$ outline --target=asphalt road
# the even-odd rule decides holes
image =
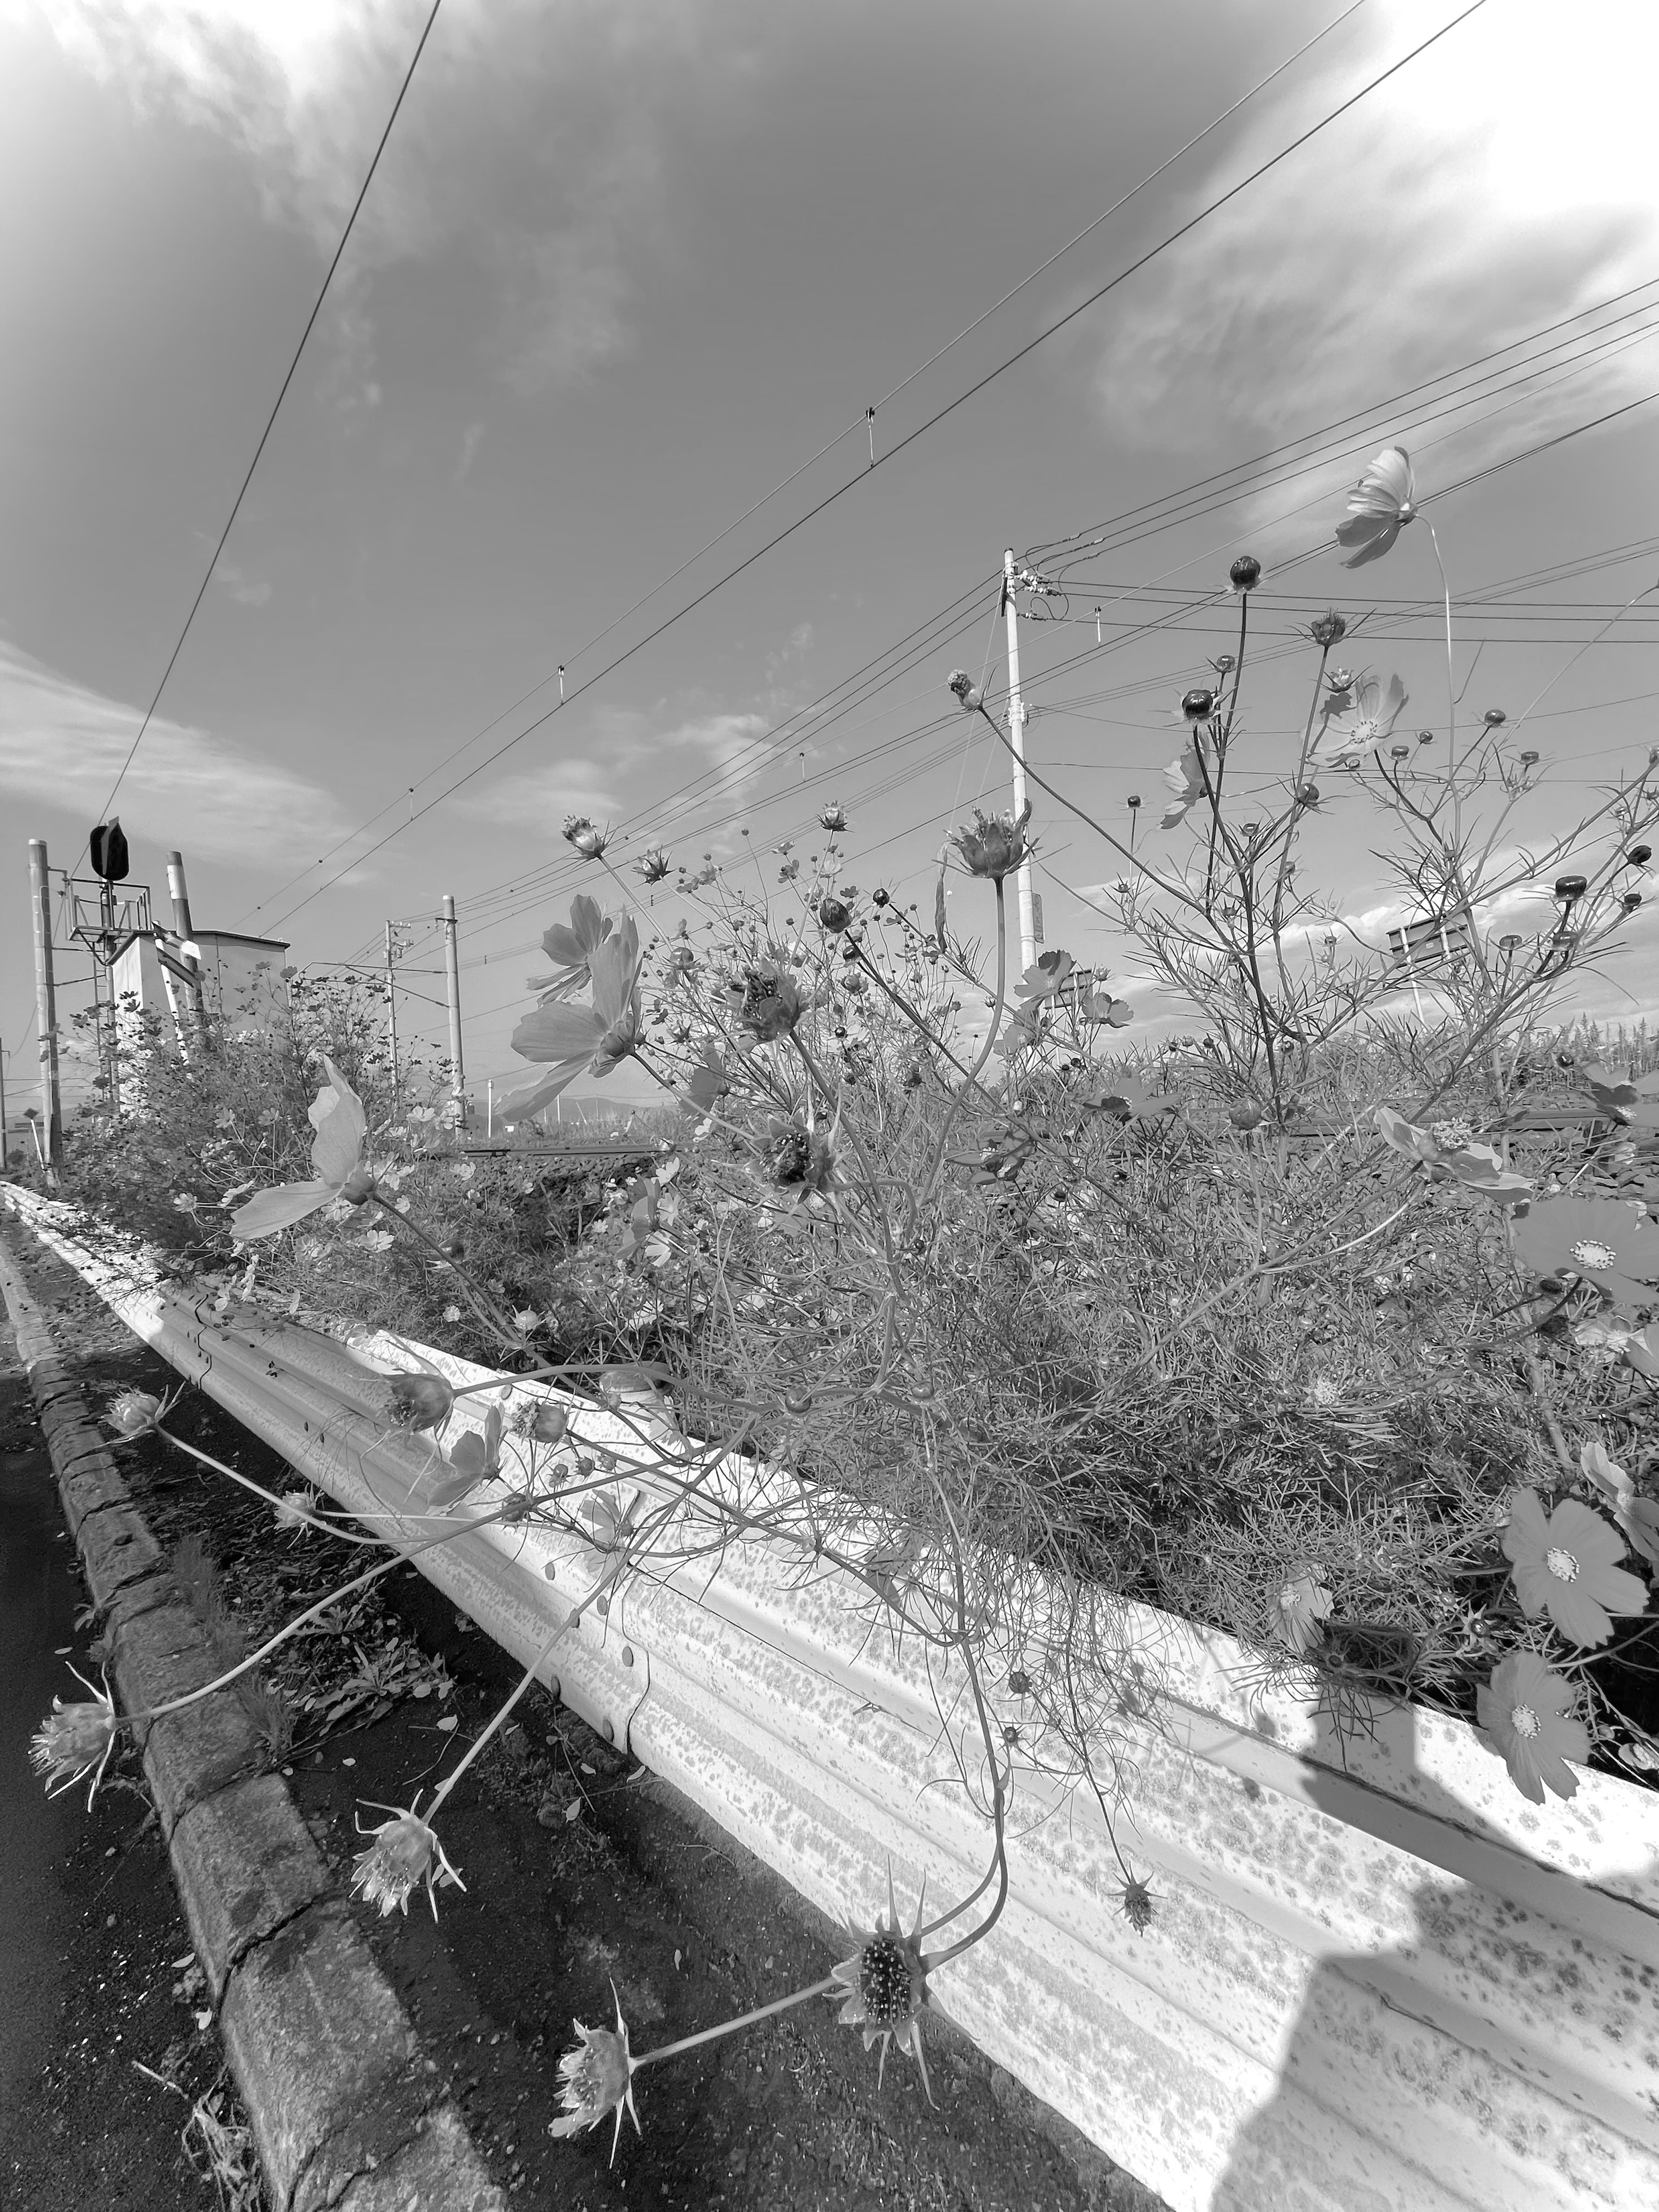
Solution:
[[[84,1696],[68,1671],[65,1649],[96,1681],[84,1655],[91,1629],[73,1626],[83,1596],[29,1389],[0,1307],[0,2202],[9,2212],[119,2212],[212,2206],[213,2187],[191,2170],[180,2139],[195,2098],[211,2087],[222,2060],[216,2034],[195,2029],[191,2003],[173,1993],[190,1940],[146,1798],[130,1785],[108,1788],[88,1814],[85,1786],[49,1799],[28,1761],[29,1743],[57,1692],[68,1701]],[[166,2090],[137,2069],[137,2059],[179,2086]]]

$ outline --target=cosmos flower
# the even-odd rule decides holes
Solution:
[[[390,1812],[393,1818],[368,1832],[357,1822],[359,1833],[372,1833],[374,1840],[368,1850],[356,1856],[351,1885],[386,1917],[395,1907],[407,1915],[409,1898],[422,1881],[426,1883],[433,1916],[436,1919],[435,1889],[447,1882],[465,1890],[465,1886],[449,1862],[433,1829],[416,1814],[420,1792],[408,1810],[388,1807],[373,1807]]]
[[[1565,1800],[1577,1794],[1577,1778],[1565,1762],[1586,1763],[1589,1755],[1589,1735],[1583,1723],[1569,1715],[1573,1692],[1568,1681],[1551,1670],[1536,1654],[1525,1650],[1512,1653],[1496,1668],[1489,1684],[1476,1689],[1477,1724],[1504,1759],[1516,1786],[1534,1804],[1544,1804],[1546,1786]]]
[[[231,1216],[232,1236],[245,1243],[293,1225],[340,1199],[355,1206],[365,1203],[374,1192],[374,1179],[363,1160],[368,1134],[366,1117],[362,1101],[325,1054],[323,1062],[327,1081],[307,1111],[315,1133],[312,1149],[313,1180],[278,1186],[257,1194]]]
[[[970,874],[1000,883],[1007,874],[1022,866],[1036,848],[1024,833],[1032,810],[1029,799],[1018,816],[987,817],[976,808],[974,825],[957,833],[952,840]]]
[[[1303,1562],[1290,1569],[1275,1598],[1276,1630],[1299,1655],[1304,1655],[1322,1640],[1322,1622],[1329,1617],[1333,1608],[1332,1593],[1320,1583],[1312,1567]]]
[[[637,865],[640,872],[647,884],[654,884],[666,878],[671,871],[671,861],[665,851],[659,847],[648,849],[641,858]]]
[[[1659,1303],[1659,1233],[1632,1207],[1613,1200],[1560,1197],[1540,1200],[1515,1227],[1515,1248],[1518,1258],[1540,1275],[1571,1273],[1591,1282],[1610,1297],[1616,1309],[1634,1317],[1640,1309]]]
[[[66,1705],[54,1694],[52,1711],[31,1741],[30,1758],[36,1771],[46,1779],[48,1797],[59,1794],[90,1771],[94,1776],[87,1805],[89,1812],[115,1742],[116,1716],[106,1679],[104,1689],[100,1692],[71,1665],[70,1671],[93,1693],[93,1700]]]
[[[952,671],[948,680],[948,687],[965,711],[976,711],[982,703],[982,694],[966,670],[957,669]]]
[[[639,981],[641,963],[637,926],[630,915],[590,951],[587,961],[592,988],[592,1005],[585,1007],[545,1002],[521,1019],[512,1037],[513,1048],[528,1060],[551,1063],[550,1072],[505,1101],[502,1109],[509,1119],[525,1118],[547,1105],[584,1070],[601,1078],[610,1073],[637,1048],[642,1024]]]
[[[1615,1520],[1633,1550],[1659,1566],[1659,1501],[1638,1496],[1628,1474],[1613,1460],[1598,1440],[1588,1440],[1581,1446],[1580,1469],[1584,1478],[1601,1492],[1612,1508]]]
[[[599,830],[588,817],[573,815],[565,818],[562,832],[565,838],[585,859],[596,860],[602,855],[609,841],[610,831]]]
[[[303,1536],[313,1523],[312,1517],[318,1512],[321,1504],[320,1494],[308,1484],[280,1497],[273,1509],[274,1523],[278,1532],[293,1531],[297,1536]]]
[[[1328,696],[1324,703],[1322,726],[1313,751],[1320,765],[1340,766],[1387,740],[1408,702],[1409,696],[1400,677],[1395,674],[1383,691],[1375,677],[1360,678],[1343,691]]]
[[[1519,1601],[1529,1619],[1547,1611],[1558,1631],[1583,1648],[1607,1643],[1613,1633],[1612,1614],[1639,1614],[1646,1609],[1648,1591],[1642,1581],[1614,1565],[1626,1549],[1621,1537],[1603,1518],[1577,1500],[1565,1499],[1546,1518],[1535,1491],[1522,1487],[1510,1494],[1510,1517],[1503,1534],[1503,1549],[1512,1563],[1511,1577]]]
[[[850,1956],[832,1968],[833,1979],[848,1992],[837,2017],[838,2024],[862,2027],[866,2051],[879,2039],[881,2047],[878,2081],[879,2088],[890,2041],[916,2061],[929,2100],[933,2102],[921,2035],[921,2014],[928,2003],[927,1965],[920,1948],[922,1904],[919,1898],[916,1922],[908,1936],[900,1928],[890,1867],[890,1916],[869,1931],[848,1927],[856,1948]]]
[[[629,2050],[629,2034],[613,1981],[612,1987],[617,2010],[617,2030],[589,2029],[579,2021],[572,2021],[580,2046],[562,2055],[559,2062],[564,2114],[549,2123],[549,2133],[562,2138],[599,2125],[609,2113],[617,2116],[610,2163],[614,2163],[624,2106],[634,2121],[637,2134],[643,2135],[632,2092],[632,2075],[635,2066]]]
[[[801,994],[793,977],[777,965],[769,963],[747,970],[741,983],[734,982],[726,987],[727,994],[734,1002],[734,1013],[739,1027],[754,1036],[758,1042],[773,1042],[793,1031],[804,1008]]]
[[[568,998],[587,987],[591,980],[590,963],[598,948],[611,933],[613,923],[591,896],[582,893],[572,900],[569,924],[554,923],[544,932],[541,946],[555,966],[552,975],[529,979],[529,988],[538,992],[540,1003]]]
[[[819,817],[822,827],[833,834],[843,833],[848,826],[845,810],[839,802],[830,802],[822,808]]]
[[[1339,545],[1358,548],[1343,564],[1351,569],[1378,558],[1391,548],[1403,526],[1416,514],[1413,477],[1408,454],[1402,447],[1391,446],[1381,451],[1369,465],[1348,500],[1349,518],[1337,527],[1335,534]]]
[[[1205,793],[1206,782],[1211,792],[1214,790],[1218,762],[1216,747],[1206,729],[1200,726],[1180,757],[1168,765],[1163,773],[1164,782],[1172,795],[1160,819],[1160,828],[1170,829],[1177,826],[1194,803]]]

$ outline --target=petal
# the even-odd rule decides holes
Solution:
[[[562,1092],[582,1071],[584,1061],[579,1059],[563,1063],[522,1091],[498,1102],[498,1110],[508,1120],[524,1119],[541,1109]]]
[[[1613,1625],[1606,1610],[1579,1583],[1564,1583],[1555,1577],[1549,1577],[1552,1586],[1545,1601],[1551,1620],[1559,1631],[1581,1647],[1595,1647],[1610,1640]]]
[[[1537,1492],[1529,1488],[1518,1488],[1510,1495],[1510,1519],[1501,1539],[1505,1555],[1518,1565],[1540,1564],[1551,1540]]]
[[[1391,549],[1399,533],[1399,526],[1397,522],[1387,527],[1341,564],[1346,568],[1352,569],[1380,557]]]
[[[1568,1586],[1551,1573],[1540,1559],[1517,1564],[1512,1570],[1511,1579],[1517,1597],[1527,1617],[1534,1620],[1550,1605],[1553,1613],[1553,1594]]]
[[[1569,1499],[1556,1507],[1547,1523],[1547,1545],[1568,1550],[1579,1562],[1581,1566],[1611,1567],[1623,1556],[1626,1547],[1615,1529],[1601,1516],[1580,1501]]]
[[[324,1064],[330,1086],[319,1093],[308,1112],[316,1132],[312,1149],[312,1164],[321,1180],[342,1186],[360,1162],[367,1133],[366,1115],[361,1100],[325,1055]]]
[[[233,1237],[244,1242],[271,1234],[302,1220],[332,1201],[338,1194],[338,1186],[331,1182],[313,1181],[278,1186],[257,1194],[233,1214],[230,1224]]]
[[[512,1048],[528,1060],[544,1062],[586,1061],[603,1040],[607,1026],[589,1008],[556,1004],[534,1010],[521,1019],[512,1037]]]

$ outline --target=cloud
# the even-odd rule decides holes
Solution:
[[[671,720],[664,708],[653,714],[620,708],[599,709],[588,726],[595,752],[507,774],[457,802],[479,818],[561,833],[566,816],[578,813],[605,824],[662,799],[664,783],[673,788],[714,773],[719,792],[736,804],[744,787],[765,763],[768,756],[755,744],[769,726],[759,714],[718,711]]]
[[[733,69],[729,32],[682,0],[447,0],[356,227],[331,312],[334,345],[358,362],[373,356],[364,303],[374,272],[458,246],[492,276],[497,321],[488,340],[501,376],[526,393],[570,380],[629,348],[638,263],[669,251],[663,148],[678,109],[691,100],[726,100],[753,77],[752,54]],[[64,52],[101,82],[121,89],[142,113],[168,112],[226,138],[246,159],[268,219],[301,229],[331,253],[410,58],[425,9],[400,0],[56,0],[46,18]]]
[[[463,482],[469,474],[485,432],[486,426],[481,420],[467,423],[463,433],[461,450],[455,474],[456,483]]]
[[[1126,293],[1096,375],[1100,406],[1115,433],[1132,444],[1197,453],[1256,452],[1310,430],[1652,276],[1659,244],[1659,209],[1644,134],[1610,88],[1650,82],[1659,62],[1659,14],[1648,0],[1608,0],[1568,20],[1542,0],[1512,0],[1474,15],[1180,243]],[[1183,218],[1243,176],[1446,19],[1428,0],[1379,0],[1312,70],[1299,68],[1257,111],[1250,127],[1176,211]],[[1659,347],[1651,339],[1480,423],[1466,416],[1449,445],[1434,447],[1443,424],[1402,435],[1419,460],[1420,490],[1654,387]],[[1353,480],[1350,455],[1325,473],[1255,502],[1249,526]]]
[[[272,596],[273,587],[268,580],[252,579],[234,563],[222,561],[215,571],[215,580],[223,585],[236,603],[246,607],[258,608],[267,604]]]
[[[126,827],[211,858],[274,863],[313,858],[319,843],[334,840],[348,826],[337,801],[326,790],[270,762],[250,758],[205,732],[159,718],[153,720],[122,785],[116,807]],[[13,647],[0,643],[0,789],[82,816],[88,826],[97,818],[141,724],[140,711],[60,675]]]

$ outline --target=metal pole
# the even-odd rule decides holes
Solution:
[[[388,1000],[388,1018],[392,1086],[395,1113],[400,1097],[398,1063],[398,1049],[395,1000],[394,946],[392,921],[388,919],[386,923],[386,964]]]
[[[101,961],[94,961],[94,977],[100,968],[107,980],[108,996],[106,1068],[108,1084],[107,1098],[112,1118],[118,1118],[120,1109],[118,1060],[118,1010],[114,986],[114,890],[112,884],[106,880],[101,884]]]
[[[1009,726],[1011,744],[1014,757],[1012,777],[1015,815],[1023,814],[1028,799],[1024,771],[1024,735],[1025,711],[1020,690],[1017,607],[1014,592],[1014,556],[1012,548],[1005,551],[1005,580],[1003,599],[1006,630],[1009,692]],[[1017,879],[1022,975],[1032,966],[1036,957],[1036,937],[1030,864],[1028,859],[1018,869]]]
[[[8,1165],[8,1146],[3,1040],[0,1038],[0,1176],[3,1176]]]
[[[444,928],[451,1067],[453,1096],[460,1109],[460,1127],[465,1127],[465,1102],[459,975],[457,919],[453,895],[443,895],[441,921]]]
[[[63,1153],[63,1139],[46,845],[43,840],[31,840],[28,845],[36,986],[42,1119],[46,1127],[42,1158],[48,1188],[57,1188]]]
[[[168,886],[177,933],[183,944],[193,944],[195,939],[182,854],[175,849],[167,855]],[[190,953],[180,953],[191,975],[191,996],[198,1031],[206,1039],[207,1021],[200,957]]]

